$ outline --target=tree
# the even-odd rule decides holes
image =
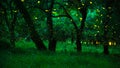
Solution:
[[[108,33],[108,26],[110,22],[111,22],[110,17],[113,12],[112,10],[111,12],[111,7],[113,7],[114,0],[106,0],[105,2],[104,0],[106,11],[106,15],[104,19],[104,38],[106,41],[104,43],[104,54],[109,54],[108,45],[109,40],[108,42],[108,35],[107,37]]]
[[[30,15],[27,10],[23,4],[20,0],[14,0],[15,3],[18,8],[23,15],[24,18],[28,26],[30,33],[31,38],[36,45],[36,47],[40,50],[46,50],[47,49],[43,43],[40,37],[39,36],[39,35],[35,29],[32,19],[31,19]]]
[[[15,32],[14,34],[15,29],[15,25],[17,18],[16,14],[18,13],[16,11],[15,13],[15,8],[12,1],[11,0],[7,1],[3,1],[1,5],[2,8],[4,13],[3,12],[4,16],[3,16],[5,21],[8,28],[8,29],[10,36],[10,41],[11,47],[15,47]]]
[[[87,11],[88,5],[87,1],[86,4],[83,4],[82,1],[76,0],[73,1],[73,0],[68,1],[70,0],[66,1],[68,3],[72,6],[73,6],[79,10],[79,13],[83,14],[82,15],[82,19],[81,17],[82,21],[80,22],[81,26],[78,27],[71,15],[69,13],[68,9],[64,8],[66,7],[62,5],[63,4],[58,3],[64,10],[66,14],[67,17],[71,19],[72,21],[73,26],[74,25],[76,32],[76,41],[77,51],[80,52],[81,52],[82,48],[81,42],[82,38],[82,33],[85,25],[85,21],[87,16]],[[66,15],[59,15],[61,16],[65,16]]]
[[[55,39],[54,35],[53,26],[52,16],[52,12],[54,5],[54,0],[51,0],[50,2],[50,6],[48,5],[47,20],[47,21],[49,32],[49,50],[51,51],[55,51],[56,46],[56,42],[57,42]],[[48,3],[49,3],[49,2],[48,1]]]
[[[38,2],[37,0],[38,4],[34,4],[37,2],[35,1],[33,6],[30,7],[35,8],[36,8],[43,12],[44,12],[45,15],[47,20],[46,20],[48,28],[48,41],[49,39],[48,49],[51,51],[55,51],[57,41],[56,40],[54,34],[53,26],[53,22],[52,18],[53,20],[52,13],[54,6],[54,0],[41,0],[40,2],[42,2],[42,4],[40,4],[39,5],[39,0]],[[45,5],[45,6],[44,7],[44,5]]]

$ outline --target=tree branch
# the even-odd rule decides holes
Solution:
[[[72,20],[72,24],[74,25],[75,29],[79,30],[78,29],[77,24],[75,23],[73,19],[70,15],[69,13],[63,5],[57,2],[54,3],[57,4],[64,9],[65,13],[66,13],[66,17],[67,17]]]

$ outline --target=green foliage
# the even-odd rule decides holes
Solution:
[[[28,49],[31,48],[36,48],[34,43],[31,41],[27,41],[23,39],[16,42],[16,48]]]
[[[56,48],[56,52],[58,53],[61,52],[65,53],[63,52],[69,53],[74,52],[75,54],[76,50],[76,46],[75,42],[72,43],[70,39],[68,39],[65,41],[60,42],[62,41],[58,41]],[[89,43],[91,42],[86,42],[86,44],[84,40],[82,43],[82,52],[85,53],[87,52],[92,53],[102,53],[103,52],[103,48],[102,44],[97,45],[91,44]],[[32,49],[36,50],[35,44],[31,41],[21,40],[20,40],[16,42],[16,47],[19,52],[18,48],[19,49],[27,52],[26,50]],[[111,54],[120,54],[120,50],[119,49],[120,47],[118,46],[109,46],[110,55]],[[48,40],[44,40],[44,43],[47,48],[48,48]]]
[[[56,53],[44,52],[40,52],[32,50],[29,50],[29,52],[20,54],[12,53],[5,51],[0,52],[1,56],[0,54],[0,66],[4,68],[29,68],[27,67],[32,68],[30,67],[35,68],[61,68],[61,67],[63,68],[67,68],[67,67],[71,68],[75,67],[76,68],[94,68],[92,67],[97,68],[118,68],[120,65],[119,59],[120,61],[119,55],[105,55],[101,54],[85,53],[80,53],[82,54],[76,53]]]

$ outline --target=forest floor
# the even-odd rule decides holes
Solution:
[[[58,52],[54,53],[50,52],[40,52],[34,48],[28,48],[24,47],[26,48],[17,48],[11,51],[13,52],[8,51],[10,50],[0,50],[0,68],[120,68],[120,54],[113,54],[105,55],[101,53],[99,53],[93,52],[95,53],[89,52],[85,52],[85,51],[81,53],[77,53],[73,51],[74,52],[70,52],[62,51],[60,53],[58,48]],[[85,46],[83,49],[87,48],[87,50],[89,50],[90,52],[90,50],[89,48]],[[100,51],[102,50],[97,50]],[[93,48],[92,46],[91,48]]]

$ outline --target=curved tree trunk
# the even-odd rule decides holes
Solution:
[[[82,17],[81,26],[77,28],[79,29],[76,29],[76,34],[77,32],[76,37],[76,42],[77,48],[77,52],[81,52],[82,50],[82,42],[81,44],[82,37],[82,33],[85,26],[85,22],[87,15],[87,9],[88,5],[87,4],[83,6],[81,4],[83,3],[79,0],[75,0],[73,1],[71,0],[72,4],[73,2],[74,4],[77,8],[81,7],[81,9],[79,9],[79,11],[82,15]]]
[[[14,0],[14,1],[16,5],[19,9],[21,13],[22,13],[25,20],[28,25],[29,30],[31,35],[31,38],[36,45],[36,47],[40,50],[47,50],[47,49],[43,43],[43,42],[39,36],[39,35],[35,29],[33,22],[27,10],[23,4],[20,0]]]

